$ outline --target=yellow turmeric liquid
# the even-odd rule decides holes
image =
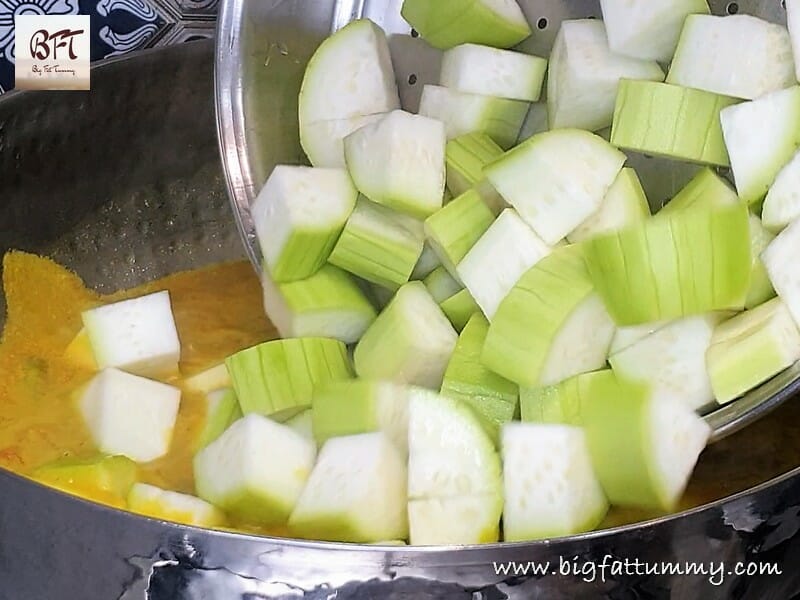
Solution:
[[[76,275],[46,259],[16,251],[5,256],[3,281],[8,309],[0,350],[0,467],[24,474],[60,458],[88,458],[98,454],[75,406],[74,394],[94,373],[65,359],[63,352],[82,327],[80,313],[90,307],[168,289],[181,342],[181,376],[189,376],[217,364],[236,351],[276,337],[276,331],[263,314],[260,285],[248,262],[234,262],[177,274],[111,296],[100,296],[88,289]],[[708,448],[703,454],[681,505],[681,509],[697,506],[756,485],[800,465],[800,403],[791,400],[779,410],[741,432]],[[198,395],[184,392],[169,454],[139,468],[139,481],[180,492],[194,493],[191,461],[204,415],[204,403]],[[653,516],[635,511],[612,509],[603,526],[619,525]],[[267,531],[242,523],[233,523],[234,528],[247,532],[286,535],[284,530]],[[97,501],[105,501],[79,489],[73,491]],[[180,386],[180,378],[169,382]]]

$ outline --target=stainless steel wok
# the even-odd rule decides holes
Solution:
[[[0,470],[0,600],[255,600],[260,598],[501,600],[505,598],[588,599],[668,598],[687,599],[741,598],[786,600],[800,592],[800,575],[794,568],[800,560],[800,468],[740,494],[684,513],[631,526],[546,542],[461,548],[413,548],[314,543],[206,531],[143,518],[73,498]],[[228,207],[214,134],[211,45],[194,43],[105,64],[94,70],[91,93],[23,92],[0,98],[0,252],[13,247],[47,254],[75,270],[96,288],[108,290],[137,283],[179,269],[242,255],[235,224]],[[293,113],[299,74],[313,47],[333,26],[363,11],[386,24],[389,3],[360,2],[233,0],[222,7],[218,81],[247,79],[253,83],[219,96],[223,126],[234,105],[252,118],[233,129],[235,143],[225,146],[226,179],[240,202],[255,192],[274,162],[300,161]],[[708,576],[617,575],[599,568],[610,561],[723,563],[731,569],[737,561],[778,562],[783,575],[725,575],[720,585],[710,585]],[[587,566],[578,575],[498,575],[494,567],[507,561],[548,561],[557,573],[560,561],[598,566],[593,577]],[[598,12],[595,1],[572,3],[579,16]],[[751,6],[774,10],[779,1],[764,0]],[[551,28],[566,13],[545,13]],[[231,53],[241,50],[244,62],[231,62]]]

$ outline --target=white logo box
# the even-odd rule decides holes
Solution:
[[[42,90],[90,90],[90,17],[86,15],[17,15],[15,19],[15,85],[17,89]]]

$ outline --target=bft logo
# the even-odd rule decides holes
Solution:
[[[15,86],[20,89],[74,90],[89,90],[90,44],[89,39],[90,17],[85,15],[20,15],[15,18],[15,45],[16,49]]]

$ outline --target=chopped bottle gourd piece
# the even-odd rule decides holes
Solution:
[[[729,166],[729,159],[722,133],[720,118],[720,110],[739,102],[735,99],[700,90],[663,83],[647,81],[626,80],[621,81],[617,98],[611,137],[611,143],[618,147],[646,154],[711,165]]]
[[[686,17],[691,14],[709,14],[710,10],[706,0],[647,0],[647,2],[632,2],[628,0],[599,0],[611,50],[616,53],[641,59],[669,63],[674,55]]]
[[[220,363],[201,372],[185,378],[183,382],[183,387],[187,390],[193,392],[206,393],[230,387],[231,383],[229,374],[224,363]]]
[[[30,472],[30,477],[39,482],[66,492],[101,501],[116,507],[124,508],[129,490],[137,480],[138,468],[134,461],[124,456],[114,455],[112,456],[102,456],[86,459],[61,459],[41,466]]]
[[[445,125],[447,139],[451,140],[469,133],[485,133],[504,149],[509,148],[515,144],[530,104],[526,102],[458,91],[453,89],[428,84],[424,86],[419,107],[419,114],[442,121]]]
[[[257,413],[278,421],[284,421],[310,407],[313,387],[325,382],[352,378],[352,370],[345,345],[340,341],[328,338],[293,338],[266,342],[239,352],[227,358],[226,363],[243,414]]]
[[[471,317],[475,314],[481,312],[480,308],[472,297],[468,290],[464,289],[441,303],[440,307],[457,332],[461,332]]]
[[[355,348],[354,355],[355,370],[359,377],[404,383],[439,390],[448,361],[457,341],[457,334],[444,314],[421,282],[410,282],[402,287],[370,327]]]
[[[600,137],[588,132],[575,129],[560,129],[535,135],[507,153],[485,170],[488,180],[547,245],[555,245],[599,209],[605,196],[617,177],[626,160],[626,156]]]
[[[485,133],[470,133],[448,140],[446,148],[446,169],[447,189],[455,196],[451,201],[474,188],[495,216],[507,206],[504,200],[485,178],[484,167],[500,157],[504,152],[500,146]],[[445,206],[450,203],[446,201]]]
[[[387,113],[378,113],[342,119],[326,120],[304,125],[301,131],[301,144],[312,166],[316,167],[345,169],[344,139],[351,134],[363,127],[376,122],[385,117]]]
[[[482,355],[482,362],[491,370],[524,387],[531,387],[552,385],[579,373],[592,371],[604,366],[615,327],[599,296],[595,292],[579,246],[567,246],[555,250],[523,275],[500,305],[491,322]]]
[[[243,416],[235,392],[231,389],[217,389],[206,394],[204,398],[205,404],[205,411],[203,425],[198,437],[197,448],[201,449],[215,440],[234,422]]]
[[[462,44],[444,52],[441,69],[440,82],[442,86],[465,92],[531,102],[536,102],[540,96],[547,68],[547,59],[518,52],[474,44]]]
[[[751,309],[775,297],[776,293],[772,285],[761,255],[776,236],[768,231],[763,225],[761,219],[751,213],[749,217],[752,265],[750,286],[745,303],[745,309]]]
[[[460,291],[463,287],[449,272],[449,271],[442,266],[436,269],[427,276],[423,281],[430,294],[439,305],[445,300]]]
[[[131,511],[151,517],[202,527],[222,527],[228,523],[225,514],[213,505],[199,498],[190,495],[162,489],[152,485],[141,483],[134,483],[127,497],[127,508]]]
[[[181,392],[178,388],[108,367],[101,371],[85,386],[78,393],[78,408],[98,450],[105,454],[126,456],[134,461],[144,463],[152,461],[165,455],[169,449],[180,403]]]
[[[774,290],[787,306],[796,323],[800,324],[800,266],[797,260],[800,250],[800,219],[785,229],[773,240],[761,254],[761,258],[766,269]]]
[[[425,218],[442,207],[445,185],[445,126],[441,121],[396,109],[383,118],[356,131],[344,139],[345,160],[350,174],[358,190],[371,200],[417,218]]]
[[[508,542],[546,539],[589,531],[596,528],[606,515],[609,506],[603,490],[595,475],[584,432],[576,426],[509,422],[502,429],[502,451],[504,470],[504,499],[503,524],[504,540]]]
[[[326,264],[306,279],[283,283],[274,282],[267,271],[262,274],[263,300],[265,312],[282,337],[288,338],[301,337],[321,337],[337,339],[345,343],[355,343],[376,317],[375,309],[350,275],[343,270],[331,264]]]
[[[346,170],[280,165],[273,170],[252,206],[251,211],[260,247],[268,272],[273,280],[280,283],[305,279],[317,272],[325,263],[356,203],[357,192]]]
[[[462,331],[445,373],[440,393],[444,396],[461,400],[475,411],[484,427],[495,443],[499,441],[499,432],[503,424],[513,419],[518,406],[519,390],[517,385],[486,368],[481,361],[481,354],[489,327],[488,322],[482,314],[474,314]]]
[[[603,21],[591,19],[562,21],[550,58],[547,93],[548,116],[550,129],[571,128],[599,131],[611,125],[620,79],[664,81],[664,73],[656,62],[639,60],[614,53],[610,50]]]
[[[333,438],[327,441],[320,451],[317,461],[292,513],[288,523],[290,531],[301,538],[360,543],[369,543],[389,539],[408,537],[407,494],[407,470],[404,458],[385,433],[377,432]]]
[[[440,49],[447,49],[465,43],[483,44],[500,48],[511,48],[531,35],[531,30],[516,0],[438,0],[434,2],[427,0],[404,0],[401,11],[402,17],[431,45]]]
[[[667,82],[736,98],[755,99],[771,92],[787,88],[797,83],[789,34],[785,27],[753,16],[740,14],[721,17],[704,14],[692,14],[687,17],[667,77]]]
[[[774,298],[766,303],[738,315],[719,325],[714,332],[707,355],[708,373],[718,402],[724,404],[742,395],[793,364],[800,359],[800,332],[785,303],[779,298]]]
[[[778,173],[764,200],[761,215],[764,227],[777,234],[800,216],[800,152],[796,152],[792,158]]]

